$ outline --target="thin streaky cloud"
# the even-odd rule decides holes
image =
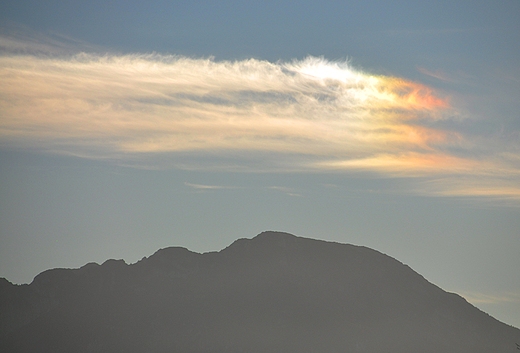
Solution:
[[[85,42],[57,32],[37,33],[22,25],[11,23],[0,27],[0,53],[7,54],[23,54],[28,55],[35,54],[48,56],[69,55],[74,55],[80,51],[97,52],[105,52],[105,48]]]
[[[508,291],[504,292],[494,293],[468,292],[463,291],[458,293],[471,303],[476,304],[493,304],[512,303],[516,303],[520,304],[520,293]]]
[[[441,28],[421,29],[417,29],[391,30],[387,30],[383,32],[390,36],[400,36],[413,37],[436,36],[441,36],[461,34],[469,34],[481,32],[489,31],[489,28],[473,27],[469,28]]]
[[[498,201],[514,201],[513,205],[516,205],[520,198],[519,174],[511,174],[507,171],[496,170],[496,173],[490,173],[479,175],[472,175],[469,173],[465,175],[446,175],[419,182],[415,192],[423,195],[442,197],[481,197],[491,199]]]
[[[242,187],[230,186],[214,185],[198,184],[190,183],[186,182],[183,184],[194,189],[199,190],[212,190],[231,189],[238,189]]]
[[[329,183],[323,183],[319,185],[325,188],[338,188],[338,185]]]
[[[417,70],[421,73],[428,76],[432,77],[445,82],[454,82],[455,80],[447,75],[444,71],[440,70],[438,70],[432,71],[422,67],[417,67]]]
[[[289,196],[299,197],[303,197],[303,195],[292,188],[281,186],[270,186],[266,189],[275,190],[281,192]]]

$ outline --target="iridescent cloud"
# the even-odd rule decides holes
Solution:
[[[221,169],[256,170],[368,170],[388,175],[413,176],[477,172],[482,162],[450,154],[450,148],[466,144],[465,139],[460,133],[433,127],[436,123],[456,114],[448,99],[421,84],[394,77],[372,75],[353,68],[346,62],[331,62],[321,58],[309,57],[300,61],[274,63],[253,59],[238,61],[219,61],[172,56],[150,55],[103,55],[80,54],[66,57],[19,55],[0,56],[0,144],[74,155],[90,158],[104,158],[135,165],[144,164],[153,167],[218,167],[222,158]]]
[[[418,118],[439,119],[449,103],[434,96],[427,87],[400,79],[368,75],[352,69],[345,63],[332,63],[315,57],[288,63],[272,63],[255,59],[233,62],[218,62],[208,59],[156,56],[94,56],[83,54],[65,60],[27,56],[0,57],[1,97],[2,118],[0,131],[3,141],[72,153],[78,149],[87,156],[121,154],[209,150],[216,151],[268,151],[276,153],[297,153],[326,158],[337,155],[347,159],[372,158],[376,155],[408,150],[431,151],[431,144],[448,142],[447,133],[415,125],[414,120]]]

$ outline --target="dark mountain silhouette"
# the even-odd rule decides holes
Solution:
[[[514,352],[520,339],[520,330],[499,322],[471,305],[458,295],[448,293],[430,283],[407,266],[388,256],[365,247],[313,240],[277,232],[265,232],[252,239],[240,239],[222,251],[200,254],[178,247],[166,248],[130,266],[122,260],[109,260],[101,265],[90,263],[78,269],[52,269],[39,274],[30,285],[14,285],[4,279],[0,279],[0,352],[249,352],[388,352],[392,353],[443,352]]]

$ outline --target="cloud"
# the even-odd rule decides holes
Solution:
[[[443,28],[423,29],[419,30],[415,29],[411,30],[387,30],[382,33],[389,36],[406,37],[414,37],[437,36],[447,36],[451,35],[483,32],[485,29],[476,27],[474,28]]]
[[[415,125],[413,120],[427,116],[432,119],[441,119],[440,110],[447,107],[447,102],[434,96],[429,89],[418,84],[397,79],[367,75],[352,69],[345,63],[331,63],[317,57],[288,63],[272,63],[253,59],[233,62],[216,62],[210,59],[192,59],[183,57],[150,55],[104,56],[80,54],[68,59],[40,58],[32,56],[5,56],[0,58],[2,120],[0,126],[0,136],[4,142],[66,153],[80,153],[86,156],[133,156],[157,153],[211,151],[224,154],[234,151],[257,151],[286,154],[301,154],[319,159],[333,155],[359,158],[408,149],[431,150],[430,144],[446,140],[446,133]]]
[[[214,185],[196,184],[185,182],[184,184],[187,186],[200,191],[210,190],[227,189],[236,189],[240,187]]]
[[[0,25],[0,53],[9,54],[34,54],[50,56],[55,55],[72,55],[80,51],[100,51],[102,48],[56,32],[50,32],[46,34],[33,32],[29,27],[14,23]]]
[[[454,79],[450,77],[444,72],[441,70],[431,71],[425,68],[421,67],[417,67],[417,70],[423,74],[437,79],[446,82],[454,82]]]
[[[216,61],[210,58],[192,58],[154,54],[102,55],[81,53],[73,55],[48,56],[13,53],[0,56],[0,147],[30,148],[50,153],[67,154],[84,158],[109,159],[121,164],[158,168],[212,169],[247,171],[369,171],[385,176],[411,177],[480,174],[492,167],[513,175],[518,168],[495,156],[474,159],[471,141],[462,132],[443,128],[443,122],[458,119],[458,113],[448,98],[422,84],[395,77],[368,74],[351,67],[348,62],[333,62],[314,57],[288,62],[271,62],[253,59],[237,61]],[[514,195],[520,189],[514,184]],[[509,154],[519,156],[515,150]]]
[[[518,180],[520,179],[518,175],[510,177],[478,175],[453,175],[440,178],[432,178],[428,180],[419,182],[415,187],[414,193],[428,196],[439,197],[468,198],[473,198],[477,197],[480,199],[485,198],[492,202],[490,205],[497,205],[518,207],[520,199],[520,189]]]
[[[514,303],[520,303],[520,293],[514,292],[506,292],[496,293],[488,294],[490,293],[472,292],[464,292],[457,292],[467,300],[467,301],[476,305],[481,304],[491,304]]]
[[[270,187],[266,187],[271,190],[275,190],[283,193],[289,196],[298,197],[303,197],[303,195],[297,192],[292,188],[290,188],[282,186],[268,186]]]

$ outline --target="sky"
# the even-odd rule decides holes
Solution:
[[[302,236],[371,247],[404,262],[440,288],[457,293],[501,321],[520,328],[520,59],[520,1],[260,1],[44,1],[21,0],[0,2],[0,275],[15,283],[30,283],[36,274],[53,267],[73,268],[118,257],[130,264],[167,246],[182,246],[197,252],[218,251],[239,238],[250,238],[265,230],[279,230]]]

